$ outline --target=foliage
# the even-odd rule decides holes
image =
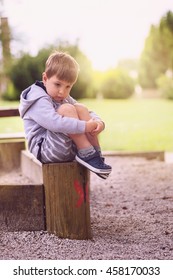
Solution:
[[[41,53],[41,54],[36,57],[33,57],[29,54],[24,54],[18,59],[14,59],[12,67],[8,70],[8,75],[11,81],[10,82],[4,95],[5,100],[6,99],[13,100],[18,100],[20,95],[21,91],[33,83],[36,79],[40,79],[43,68],[43,62],[41,58],[42,52]],[[13,92],[12,90],[13,87]],[[11,90],[10,92],[8,91]]]
[[[20,58],[15,60],[12,67],[11,67],[9,72],[9,76],[14,87],[14,94],[13,99],[18,101],[21,91],[23,90],[32,84],[37,80],[41,79],[42,72],[44,71],[44,67],[46,60],[51,52],[56,49],[62,51],[64,51],[72,55],[78,62],[80,66],[80,74],[78,80],[71,93],[73,97],[77,99],[89,96],[92,97],[93,93],[92,84],[92,71],[91,64],[88,60],[86,56],[80,51],[77,45],[71,45],[67,42],[60,42],[58,43],[58,47],[50,46],[46,49],[41,49],[38,54],[34,57],[28,54],[23,54]],[[5,97],[8,98],[8,94],[6,91]]]
[[[14,96],[13,98],[17,100],[18,99],[19,99],[20,92],[34,82],[36,78],[40,77],[40,73],[39,70],[40,64],[38,67],[36,59],[28,54],[24,54],[20,59],[15,61],[9,72],[9,76],[16,90],[14,92]],[[4,95],[7,97],[8,97],[8,92]]]
[[[132,77],[135,83],[138,84],[138,76],[139,64],[139,60],[135,59],[123,59],[119,60],[117,67],[123,70],[128,72],[130,76],[131,77]]]
[[[5,100],[13,101],[16,100],[16,96],[18,96],[18,91],[16,91],[16,90],[13,83],[10,81],[8,81],[7,88],[6,92],[3,94],[2,93],[2,98]]]
[[[79,64],[80,68],[79,76],[77,81],[75,85],[73,87],[71,91],[71,96],[76,99],[88,97],[92,98],[93,96],[94,98],[93,85],[93,72],[91,63],[85,55],[85,54],[82,53],[77,46],[71,46],[71,48],[63,48],[64,51],[66,51],[72,55],[76,60]]]
[[[167,69],[172,69],[173,65],[173,27],[172,29],[173,23],[173,14],[170,10],[165,16],[161,18],[159,25],[157,26],[152,25],[148,36],[146,39],[144,49],[141,55],[140,61],[139,74],[139,81],[142,87],[149,88],[156,87],[156,81],[158,77],[162,74],[164,74]]]
[[[133,94],[134,90],[134,83],[132,79],[128,74],[128,73],[120,69],[114,69],[116,70],[111,70],[107,72],[103,80],[101,87],[101,91],[104,97],[104,98],[115,99],[121,99],[128,98]]]
[[[150,30],[150,33],[145,43],[145,47],[140,60],[139,77],[139,81],[142,87],[147,88],[152,88],[156,87],[156,79],[163,73],[167,70],[168,66],[168,50],[165,49],[164,44],[165,46],[163,38],[161,41],[161,36],[160,31],[157,27],[153,26],[152,26]]]
[[[101,86],[104,80],[104,78],[106,74],[105,72],[97,71],[95,70],[93,73],[93,97],[96,97],[98,99],[102,99],[103,97],[103,93],[101,91]]]
[[[157,80],[157,84],[159,91],[160,89],[161,95],[164,99],[165,98],[173,100],[173,81],[172,77],[167,76],[165,75],[161,75]]]

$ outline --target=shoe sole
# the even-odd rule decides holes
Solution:
[[[96,175],[103,179],[107,179],[109,176],[109,174],[105,174],[95,173]]]
[[[75,160],[76,158],[76,161],[87,168],[91,171],[95,173],[107,174],[111,172],[113,170],[111,169],[98,169],[94,167],[92,167],[92,166],[88,164],[84,161],[81,159],[76,155]]]

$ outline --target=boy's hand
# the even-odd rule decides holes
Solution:
[[[98,124],[95,120],[91,119],[88,121],[86,121],[85,133],[86,132],[91,133],[95,130],[97,129]]]
[[[105,127],[103,122],[101,121],[97,121],[93,119],[90,119],[90,120],[86,122],[86,132],[92,133],[90,134],[92,135],[96,135],[100,133],[100,132],[104,130],[104,126]]]
[[[95,121],[97,122],[97,126],[91,133],[91,135],[96,135],[100,133],[102,131],[103,131],[105,126],[103,122],[101,121]]]

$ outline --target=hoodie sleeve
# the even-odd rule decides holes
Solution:
[[[24,121],[25,119],[32,120],[42,127],[53,132],[68,133],[70,134],[83,133],[85,132],[85,121],[80,120],[73,118],[68,117],[64,117],[58,114],[55,110],[52,104],[51,100],[48,96],[41,97],[41,98],[36,100],[30,107],[26,112],[23,117]]]

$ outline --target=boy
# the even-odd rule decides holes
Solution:
[[[42,75],[42,82],[38,81],[23,91],[21,95],[19,109],[20,115],[24,122],[24,127],[28,143],[28,147],[31,153],[33,153],[35,157],[43,163],[73,161],[75,158],[77,162],[83,165],[103,179],[107,178],[111,171],[111,166],[106,165],[102,156],[97,136],[104,128],[104,123],[94,112],[90,112],[84,105],[79,103],[70,96],[70,90],[77,80],[79,71],[79,66],[75,59],[68,54],[61,52],[55,51],[47,59],[45,67],[45,71]]]

